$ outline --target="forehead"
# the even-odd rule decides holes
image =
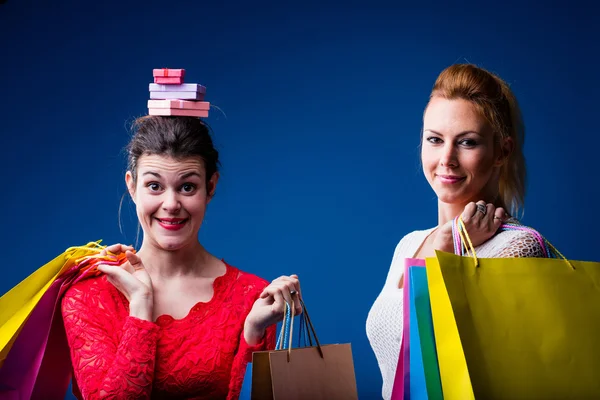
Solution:
[[[461,99],[453,99],[451,100],[439,97],[434,97],[431,100],[425,112],[423,121],[425,130],[429,129],[442,133],[458,133],[466,131],[472,131],[481,132],[486,129],[488,125],[486,120],[477,109],[475,105],[468,101]]]
[[[204,175],[205,169],[204,164],[201,159],[194,157],[180,159],[176,159],[168,156],[156,155],[142,155],[139,159],[137,165],[139,174],[142,174],[146,172],[153,172],[162,175],[177,175],[190,172],[195,172],[201,175]]]

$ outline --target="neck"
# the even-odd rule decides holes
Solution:
[[[138,253],[144,264],[144,266],[153,280],[161,280],[180,276],[201,275],[203,270],[207,268],[211,256],[198,241],[192,244],[178,250],[170,251],[159,248],[159,247],[144,240]]]

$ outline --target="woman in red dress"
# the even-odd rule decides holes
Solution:
[[[120,267],[108,265],[99,267],[103,275],[76,283],[66,292],[62,302],[62,312],[74,370],[73,392],[79,399],[159,399],[238,399],[246,367],[253,351],[274,349],[275,343],[275,324],[283,318],[284,302],[300,295],[298,276],[282,276],[271,283],[245,272],[210,254],[197,240],[207,206],[215,192],[218,179],[218,153],[214,147],[207,127],[199,118],[151,116],[137,120],[135,133],[128,147],[128,169],[125,180],[144,234],[140,251],[120,244],[107,247],[104,251],[126,254],[128,261]]]

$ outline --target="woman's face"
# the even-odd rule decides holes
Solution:
[[[198,233],[201,226],[207,206],[215,189],[218,178],[218,173],[213,174],[206,188],[206,173],[203,161],[199,158],[193,157],[180,160],[158,155],[144,155],[138,160],[137,169],[137,182],[129,171],[126,175],[126,182],[131,196],[136,206],[137,215],[144,232],[144,241],[148,241],[152,245],[165,250],[177,250],[197,242]]]
[[[492,202],[498,193],[498,183],[499,169],[503,161],[499,147],[495,143],[495,136],[489,124],[472,103],[462,99],[449,100],[441,97],[432,97],[424,115],[423,136],[421,153],[423,170],[426,178],[440,201],[449,204],[466,204],[472,201],[484,200]]]

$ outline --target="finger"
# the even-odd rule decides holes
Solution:
[[[486,213],[485,218],[487,222],[490,227],[494,225],[495,206],[491,203],[488,203],[486,206]]]
[[[120,265],[120,268],[126,271],[131,274],[132,274],[136,271],[128,260]]]
[[[506,214],[505,210],[501,207],[495,209],[493,218],[494,224],[497,228],[504,222],[506,218]]]
[[[132,251],[135,249],[131,246],[125,245],[118,243],[120,244],[115,244],[108,246],[104,249],[105,252],[109,254],[114,254],[114,255],[126,252],[127,250]]]
[[[272,281],[271,284],[277,283],[290,281],[291,278],[287,276],[280,276]]]
[[[301,298],[301,287],[300,283],[299,278],[296,274],[292,274],[290,277],[294,280],[295,280],[295,284],[296,290],[297,291],[296,296],[299,298]],[[299,299],[298,302],[299,304]]]
[[[472,219],[476,212],[477,212],[477,208],[476,203],[472,202],[469,202],[465,207],[461,216],[464,222],[467,222]]]
[[[106,247],[104,250],[106,254],[116,254],[120,252],[121,244],[114,244]]]
[[[276,291],[273,295],[274,301],[273,306],[276,311],[283,313],[285,309],[285,300],[281,293],[282,292]]]
[[[295,311],[295,315],[299,315],[302,313],[303,309],[303,307],[300,298],[301,300],[301,294],[299,290],[298,292],[294,293],[290,293],[292,294],[292,298],[294,301]]]
[[[300,292],[300,287],[298,278],[295,274],[290,276],[282,276],[274,280],[272,284],[283,284],[281,283],[288,285],[291,283],[294,287],[290,287],[290,291],[295,290],[293,291]]]
[[[120,285],[122,287],[126,289],[130,288],[134,288],[139,285],[139,281],[128,272],[119,267],[110,265],[104,265],[99,265],[98,269]]]
[[[125,253],[128,260],[134,270],[139,270],[144,268],[141,258],[130,250],[127,250]]]
[[[475,214],[476,218],[480,220],[484,219],[484,217],[486,217],[488,209],[487,208],[486,202],[482,200],[481,200],[477,202],[476,203],[476,210]]]
[[[294,306],[294,312],[295,310],[295,305],[297,302],[292,299],[291,291],[290,291],[289,287],[285,286],[281,288],[279,292],[281,293],[286,303],[288,303],[291,308],[293,304]]]
[[[281,283],[272,283],[272,284],[266,287],[263,292],[267,295],[262,297],[274,296],[277,293],[287,289],[286,285]]]

